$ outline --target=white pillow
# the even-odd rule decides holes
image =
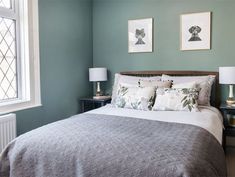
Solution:
[[[193,82],[189,82],[183,83],[174,84],[173,83],[172,88],[196,88],[197,86],[197,84],[194,80]]]
[[[168,88],[164,89],[160,88],[156,90],[156,97],[154,105],[152,110],[157,111],[190,111],[195,112],[199,111],[198,108],[198,102],[197,104],[198,94],[199,94],[197,89],[189,89],[183,88],[185,89],[178,89]]]
[[[139,86],[139,82],[140,80],[153,81],[159,81],[161,80],[161,76],[149,77],[144,77],[130,76],[122,75],[118,73],[117,74],[116,72],[113,86],[112,95],[112,99],[111,103],[114,104],[115,104],[115,102],[117,95],[118,88],[119,84],[131,85],[137,87]]]
[[[162,75],[162,80],[172,80],[173,82],[173,88],[175,84],[178,84],[190,82],[196,82],[197,85],[200,90],[199,94],[198,103],[200,105],[209,106],[210,104],[211,89],[213,84],[215,80],[215,76],[180,76],[176,76]]]
[[[153,105],[155,94],[156,87],[142,87],[144,88],[138,87],[129,87],[121,85],[119,85],[118,92],[115,103],[115,106],[121,108],[126,108],[142,110],[151,110]]]

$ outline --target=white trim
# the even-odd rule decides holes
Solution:
[[[3,17],[12,19],[16,19],[16,13],[15,15],[16,10],[15,12],[16,9],[14,8],[18,6],[15,4],[17,0],[11,0],[11,6],[13,7],[10,8],[0,7],[0,16]]]
[[[23,57],[21,60],[24,62],[20,64],[21,73],[19,77],[20,87],[24,89],[21,90],[22,94],[19,98],[5,103],[0,106],[0,114],[3,114],[30,108],[41,106],[41,101],[40,78],[40,67],[39,44],[39,36],[38,15],[38,0],[22,0],[27,3],[21,4],[24,6],[19,6],[19,8],[24,9],[24,13],[20,12],[20,20],[24,20],[23,23],[24,25],[20,27],[21,29],[20,33],[21,39],[19,39],[25,43],[21,44],[20,47],[25,47],[20,49],[21,51],[18,57]],[[29,11],[25,11],[26,8]]]
[[[21,26],[22,26],[20,22],[21,11],[24,11],[24,9],[22,10],[20,10],[20,5],[18,1],[19,0],[16,0],[14,1],[15,7],[19,7],[17,8],[15,8],[16,16],[17,16],[15,28],[16,30],[16,53],[17,61],[16,65],[17,69],[17,97],[18,99],[22,99],[22,83],[21,83],[23,79],[22,80],[22,75],[21,71],[25,71],[22,69],[23,61],[25,60],[23,55],[22,55],[24,52],[23,46],[22,41],[23,43],[23,36],[24,36],[22,32],[23,31]]]
[[[31,30],[33,37],[32,45],[33,57],[32,55],[34,63],[30,66],[34,66],[33,68],[34,76],[33,81],[34,79],[34,98],[35,104],[37,104],[41,105],[41,96],[40,73],[40,60],[39,41],[39,34],[38,9],[38,0],[30,0],[28,1],[32,3],[31,7],[32,7],[31,17],[32,17],[30,24],[31,24]],[[30,18],[30,15],[29,16]]]
[[[35,107],[39,107],[43,105],[41,104],[36,104],[30,101],[26,102],[19,102],[21,101],[17,102],[13,104],[2,107],[1,107],[0,111],[1,109],[0,115],[1,115],[13,112],[22,110],[27,109],[33,108]]]

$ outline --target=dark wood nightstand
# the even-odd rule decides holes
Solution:
[[[230,126],[229,119],[230,117],[235,116],[235,108],[234,106],[230,106],[225,103],[221,103],[220,108],[221,112],[223,115],[224,132],[223,133],[223,146],[225,149],[226,145],[226,136],[235,136],[235,127],[231,125]]]
[[[82,98],[80,99],[81,107],[81,111],[82,113],[90,110],[98,108],[104,106],[109,103],[111,102],[111,98],[100,99],[86,98]]]

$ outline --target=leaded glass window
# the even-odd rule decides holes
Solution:
[[[17,25],[18,16],[16,10],[17,9],[12,9],[12,2],[16,2],[12,0],[0,0],[0,103],[9,100],[18,98],[18,91],[17,87],[18,83],[17,79],[17,41],[16,43],[17,35],[17,30],[16,23]]]
[[[17,98],[17,79],[16,74],[17,76],[16,67],[16,43],[15,32],[16,34],[15,28],[15,21],[10,19],[2,18],[0,16],[0,99],[1,101],[9,99]]]
[[[10,9],[12,7],[12,3],[11,0],[0,0],[0,7],[6,8]]]
[[[38,0],[0,0],[0,114],[3,114],[33,107],[41,106],[40,87],[40,73],[39,50],[38,20]]]

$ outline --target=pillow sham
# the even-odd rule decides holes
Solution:
[[[173,82],[173,88],[174,86],[174,85],[183,83],[192,82],[196,82],[197,88],[201,89],[200,90],[198,98],[198,104],[201,105],[206,106],[210,106],[210,99],[212,86],[215,80],[215,76],[210,75],[206,76],[172,76],[162,74],[162,80],[172,80]]]
[[[155,94],[156,87],[142,87],[144,88],[138,87],[129,87],[121,85],[119,85],[118,92],[115,104],[116,107],[123,108],[135,109],[142,110],[151,110],[153,105]]]
[[[138,87],[139,86],[139,82],[140,80],[149,81],[159,81],[161,80],[161,76],[147,77],[128,76],[119,74],[120,73],[116,73],[115,75],[113,87],[112,93],[112,97],[111,104],[115,104],[116,99],[118,90],[118,88],[121,83],[127,85],[134,86]]]
[[[164,88],[166,89],[159,88],[156,92],[156,97],[154,105],[152,110],[157,111],[190,111],[195,112],[199,111],[198,109],[198,105],[197,101],[199,92],[198,89],[192,88],[177,89],[171,88]]]

